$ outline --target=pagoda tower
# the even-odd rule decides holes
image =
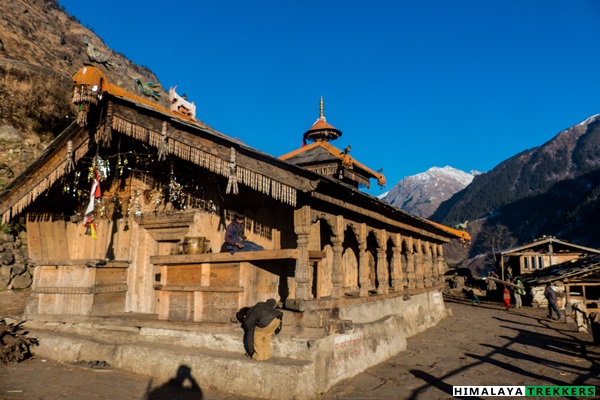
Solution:
[[[324,104],[322,96],[320,102],[320,112],[319,117],[313,125],[303,135],[303,140],[301,148],[284,155],[279,158],[292,164],[300,166],[325,176],[339,180],[357,188],[362,187],[370,188],[370,179],[375,178],[381,187],[385,187],[385,176],[374,171],[352,158],[350,154],[351,148],[350,144],[343,151],[329,143],[337,139],[343,134],[340,130],[327,123],[324,113]]]

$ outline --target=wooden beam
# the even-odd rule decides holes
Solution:
[[[433,233],[424,229],[420,229],[408,224],[384,216],[379,213],[349,203],[332,197],[315,192],[312,192],[312,196],[315,198],[337,206],[350,211],[363,215],[392,227],[398,228],[421,235],[421,236],[434,239],[445,243],[450,242],[450,238]],[[386,229],[393,233],[393,229]],[[433,226],[432,226],[432,228],[442,230]]]

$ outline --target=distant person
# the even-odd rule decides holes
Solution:
[[[240,316],[243,320],[243,326],[245,330],[245,342],[246,356],[251,357],[257,360],[268,360],[271,356],[271,341],[273,334],[278,334],[281,329],[283,313],[279,310],[275,308],[276,304],[276,300],[271,298],[264,302],[260,302],[246,311],[245,316]]]
[[[504,285],[503,294],[503,299],[505,306],[505,310],[509,310],[511,302],[510,301],[511,297],[510,290],[507,285]]]
[[[552,318],[552,310],[554,310],[557,315],[556,320],[560,320],[561,316],[560,312],[557,306],[557,294],[552,287],[551,282],[547,282],[544,294],[548,302],[548,318]]]
[[[233,221],[227,226],[225,236],[225,247],[232,255],[236,252],[259,251],[264,249],[263,247],[253,242],[246,240],[244,232],[244,225],[245,217],[243,213],[236,212]]]
[[[453,275],[451,282],[451,288],[458,288],[459,284],[459,278],[457,273],[455,272]]]
[[[475,305],[475,302],[478,306],[481,303],[477,295],[473,289],[472,288],[469,292],[470,295],[472,299],[472,305]]]
[[[520,288],[515,288],[514,293],[516,308],[522,308],[522,300],[521,296],[525,294],[525,290]],[[523,287],[523,282],[519,279],[518,278],[515,282],[516,285]]]

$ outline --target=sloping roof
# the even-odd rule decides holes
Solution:
[[[549,236],[547,237],[540,238],[528,243],[520,246],[502,250],[495,252],[495,254],[510,255],[519,253],[525,250],[532,249],[541,245],[550,244],[557,244],[566,247],[571,248],[574,250],[591,253],[595,253],[600,254],[600,250],[583,246],[578,245],[565,241],[556,238],[556,237]]]
[[[449,230],[418,217],[411,215],[353,187],[337,180],[323,176],[245,145],[237,140],[225,135],[190,117],[166,109],[148,100],[127,92],[109,83],[96,67],[84,67],[90,75],[77,77],[74,85],[103,83],[97,89],[104,113],[107,107],[113,109],[110,128],[115,132],[126,135],[156,148],[168,137],[167,153],[171,155],[208,169],[257,191],[262,192],[283,203],[295,206],[297,190],[315,198],[352,211],[363,210],[366,216],[419,234],[434,236],[444,240],[457,236]],[[0,212],[3,222],[7,222],[23,210],[65,174],[69,172],[68,165],[70,160],[76,162],[95,146],[91,141],[89,129],[73,124],[53,141],[41,157],[13,181],[0,194]],[[161,126],[165,128],[168,123],[168,132],[161,132]],[[268,185],[263,185],[264,180],[268,180]],[[365,167],[355,161],[356,166]],[[136,125],[136,118],[142,125]]]
[[[530,274],[524,275],[520,278],[525,284],[532,286],[538,286],[550,282],[567,280],[571,281],[575,280],[577,281],[589,278],[596,280],[600,277],[600,254],[596,254],[589,256],[576,259],[537,270]]]
[[[377,179],[379,185],[384,187],[386,183],[384,175],[376,172],[351,157],[350,154],[339,149],[325,141],[318,141],[306,146],[305,146],[279,157],[279,159],[287,161],[293,164],[300,165],[334,160],[335,161],[341,161],[344,166],[348,168],[357,168],[363,170],[367,176]]]
[[[463,230],[460,230],[448,227],[444,225],[431,221],[428,220],[428,222],[434,225],[439,227],[444,230],[451,233],[464,240],[469,241],[471,240],[471,237],[469,233]]]

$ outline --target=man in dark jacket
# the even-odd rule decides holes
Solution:
[[[271,352],[271,339],[274,333],[278,333],[281,327],[283,313],[275,308],[276,303],[275,299],[269,299],[265,302],[259,302],[247,311],[243,324],[246,332],[245,337],[245,347],[247,351],[247,355],[252,357],[257,360],[269,360]]]
[[[548,318],[552,318],[552,309],[556,312],[558,321],[561,317],[561,315],[556,303],[557,303],[557,294],[553,289],[551,285],[552,284],[548,282],[545,289],[544,294],[548,302]]]

